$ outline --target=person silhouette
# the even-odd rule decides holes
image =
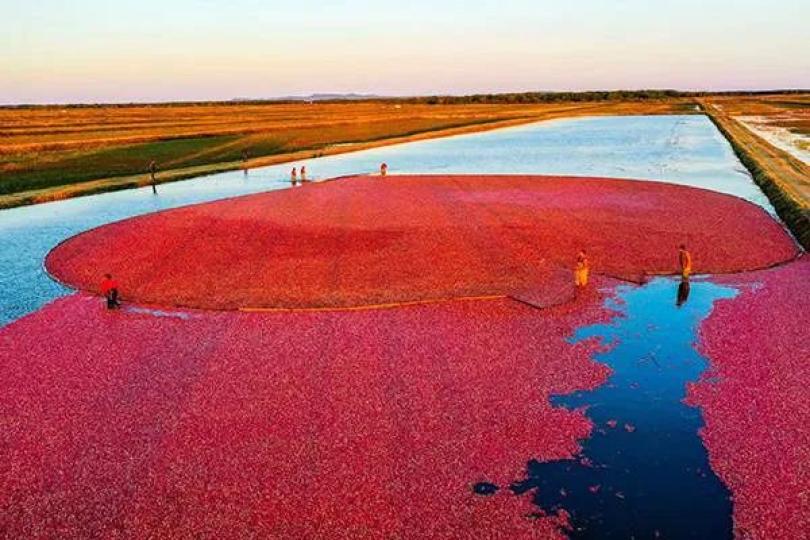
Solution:
[[[105,274],[100,286],[101,292],[105,296],[106,300],[107,309],[115,309],[120,307],[118,296],[119,294],[117,282],[113,279],[112,275],[108,273],[109,274]]]
[[[577,256],[575,268],[574,270],[575,284],[577,288],[584,288],[588,283],[589,278],[590,264],[585,250],[581,250]]]
[[[690,253],[687,249],[685,244],[681,244],[679,247],[679,262],[681,273],[682,278],[688,280],[691,275],[692,271],[692,258]]]
[[[156,179],[157,165],[155,160],[152,160],[149,164],[148,170],[150,174],[150,178],[153,194],[157,194],[156,183]]]
[[[245,177],[248,173],[248,165],[247,163],[250,157],[250,152],[246,149],[242,151],[242,165]]]

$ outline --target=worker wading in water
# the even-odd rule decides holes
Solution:
[[[111,274],[105,274],[104,278],[101,283],[100,289],[106,300],[107,309],[115,309],[121,307],[118,298],[119,294],[117,282],[113,278]]]
[[[386,163],[382,163],[380,167],[380,175],[383,177],[387,176],[388,166]]]
[[[679,248],[679,262],[681,273],[681,275],[684,280],[688,280],[690,278],[692,271],[692,258],[690,253],[683,243]]]
[[[248,173],[248,161],[250,157],[250,152],[246,149],[242,151],[242,166],[245,177]]]
[[[581,250],[578,255],[574,272],[575,276],[575,285],[579,288],[583,288],[588,285],[590,266],[585,250]]]
[[[151,183],[153,194],[157,194],[156,183],[156,175],[157,167],[156,163],[153,159],[149,164],[149,170]]]
[[[298,168],[294,167],[293,168],[290,175],[290,179],[292,186],[296,186],[298,182],[298,176],[297,169]]]

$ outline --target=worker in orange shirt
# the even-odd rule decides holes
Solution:
[[[577,257],[574,273],[575,275],[575,284],[579,289],[588,285],[590,266],[585,250],[581,250]]]
[[[692,258],[690,253],[684,244],[679,245],[679,263],[681,271],[681,275],[683,279],[688,280],[692,272]]]
[[[102,293],[105,297],[107,302],[107,309],[112,309],[119,308],[120,304],[118,300],[119,291],[118,290],[118,283],[113,278],[111,274],[105,274],[104,279],[102,280],[100,288]]]

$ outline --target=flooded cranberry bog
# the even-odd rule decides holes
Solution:
[[[808,529],[808,450],[809,265],[711,123],[699,116],[607,118],[562,121],[314,160],[307,167],[322,178],[373,170],[380,161],[415,175],[359,176],[287,189],[285,167],[187,181],[163,187],[157,197],[140,190],[0,212],[3,326],[0,332],[0,530],[5,537],[177,536],[284,537],[796,538]],[[112,270],[123,286],[124,309],[107,313],[95,292],[99,273]],[[580,248],[588,249],[594,271],[589,288],[575,292],[569,267]],[[686,282],[673,276],[679,242],[688,243],[699,275]]]

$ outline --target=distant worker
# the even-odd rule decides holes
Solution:
[[[152,160],[149,165],[149,170],[151,183],[153,194],[157,194],[156,183],[156,178],[157,166],[156,161]]]
[[[119,308],[120,304],[118,300],[119,291],[117,282],[113,279],[111,274],[105,274],[100,286],[102,294],[106,297],[107,309],[112,309]]]
[[[387,176],[388,166],[386,163],[382,163],[380,167],[380,175],[383,177]]]
[[[306,174],[306,167],[304,166],[302,166],[300,170],[300,175],[302,184],[307,181]]]
[[[249,151],[246,149],[242,151],[242,165],[244,173],[246,176],[248,173],[248,167],[247,163],[249,159],[250,155]]]
[[[581,250],[577,257],[575,269],[575,285],[580,288],[587,286],[589,278],[589,272],[590,268],[588,259],[585,251]]]
[[[297,168],[293,166],[292,172],[291,170],[290,180],[293,186],[296,186],[298,181],[298,177]]]
[[[682,279],[688,280],[692,272],[692,258],[690,253],[684,244],[679,245],[679,262],[681,273]]]

